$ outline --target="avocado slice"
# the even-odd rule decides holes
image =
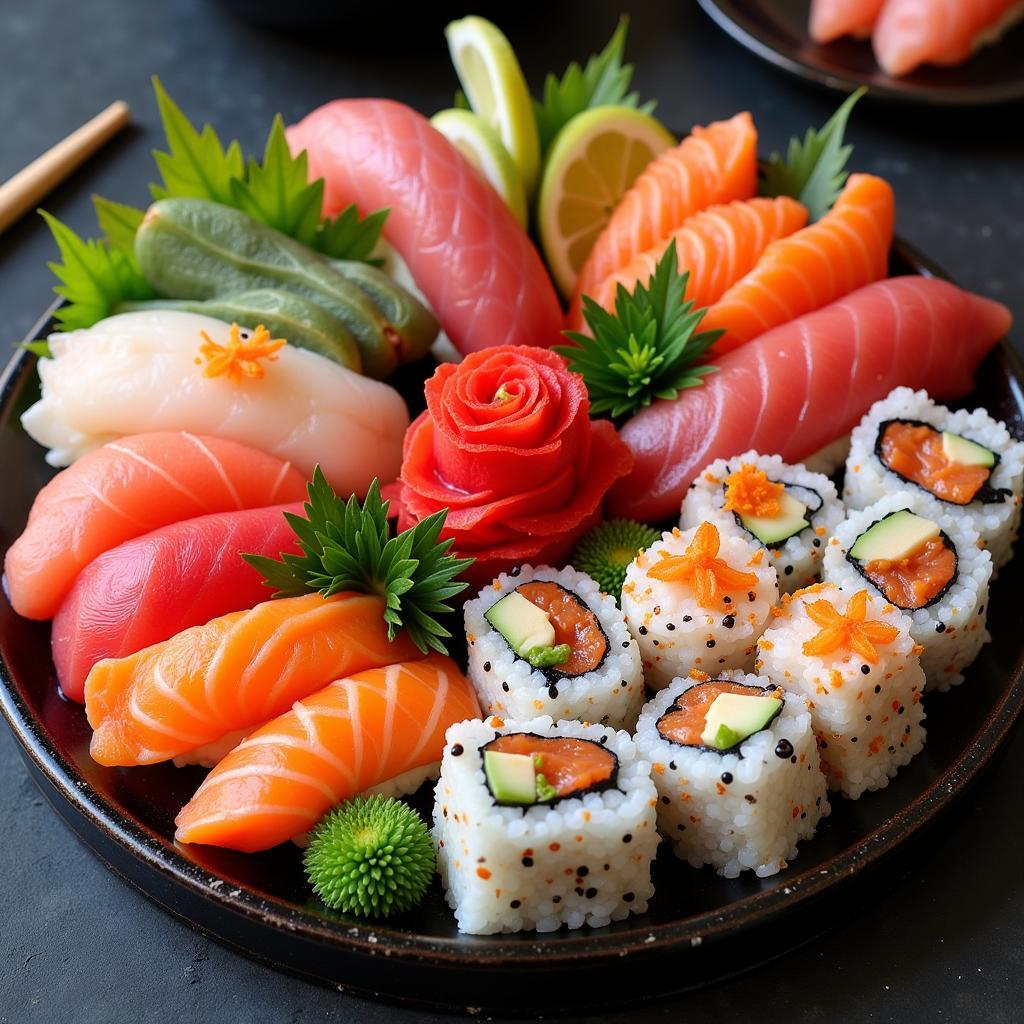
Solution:
[[[907,557],[928,541],[940,535],[940,527],[930,520],[905,509],[891,513],[865,531],[855,542],[849,552],[850,557],[864,563],[880,560],[897,561]]]
[[[779,697],[740,694],[727,692],[719,694],[711,704],[705,716],[705,728],[701,735],[701,742],[706,746],[721,750],[729,749],[766,727],[781,711],[783,700]]]
[[[534,761],[530,755],[485,750],[483,756],[485,776],[492,795],[498,803],[506,804],[529,805],[537,802],[537,785]]]
[[[943,453],[949,461],[966,466],[977,466],[991,469],[995,466],[996,457],[994,452],[975,442],[956,434],[947,431],[942,434]]]
[[[572,650],[568,644],[554,645],[556,634],[549,614],[517,591],[513,591],[498,601],[485,612],[485,619],[503,636],[517,656],[526,659],[534,668],[545,668],[563,664],[571,658]]]
[[[808,506],[791,495],[787,492],[783,492],[779,499],[779,514],[773,517],[762,517],[739,514],[739,518],[744,528],[754,535],[764,546],[771,546],[781,543],[811,525],[807,517]]]

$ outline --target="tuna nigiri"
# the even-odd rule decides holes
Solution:
[[[776,240],[791,235],[806,225],[808,212],[800,203],[788,196],[773,199],[759,198],[713,206],[687,219],[681,228],[672,233],[665,244],[638,254],[630,263],[607,278],[591,297],[607,310],[613,311],[617,287],[620,283],[631,293],[638,283],[645,283],[652,277],[668,243],[675,242],[679,271],[689,273],[685,299],[694,301],[696,307],[707,307],[717,301],[728,288],[754,268],[766,247]],[[568,319],[571,329],[580,330],[583,326],[580,298],[577,294]]]
[[[826,43],[847,35],[865,37],[869,36],[885,0],[812,0],[810,13],[809,30],[811,36],[817,43]]]
[[[964,291],[945,281],[915,276],[895,278],[870,285],[821,310],[781,326],[718,360],[719,370],[700,387],[683,391],[676,400],[657,402],[627,423],[620,434],[634,455],[634,470],[614,486],[606,503],[609,514],[657,521],[677,514],[690,481],[708,463],[752,449],[780,454],[786,462],[798,462],[848,432],[872,404],[900,384],[925,389],[935,397],[959,397],[969,392],[976,364],[1008,330],[1011,317],[1005,306]]]
[[[581,271],[577,287],[578,294],[592,295],[603,281],[626,265],[638,254],[653,248],[665,248],[670,234],[682,226],[687,218],[711,205],[752,198],[755,194],[757,169],[756,160],[757,136],[750,113],[741,113],[726,121],[694,128],[691,135],[650,163],[637,178],[614,211],[609,222],[595,243]]]
[[[287,131],[292,151],[307,150],[310,178],[325,178],[324,216],[334,215],[353,202],[364,212],[389,207],[383,235],[399,252],[452,342],[463,354],[494,345],[550,345],[558,342],[562,323],[561,307],[539,254],[502,199],[465,157],[420,114],[397,102],[377,99],[348,99],[327,103]]]
[[[701,326],[705,330],[723,329],[727,333],[716,343],[715,352],[725,352],[781,324],[826,305],[859,288],[883,278],[887,271],[888,255],[893,233],[895,210],[892,187],[880,177],[856,173],[850,177],[831,210],[817,222],[770,244],[752,270],[739,280],[710,308]]]
[[[217,765],[176,819],[178,841],[227,847],[250,852],[269,848],[309,830],[328,808],[389,781],[388,791],[402,793],[415,790],[431,768],[440,761],[448,726],[481,715],[473,688],[451,659],[435,654],[423,660],[368,670],[336,681],[303,700],[247,737]]]
[[[114,437],[152,430],[187,430],[211,434],[255,447],[289,460],[308,478],[317,462],[338,492],[363,494],[374,477],[387,481],[397,476],[408,415],[403,399],[388,385],[360,375],[313,352],[288,345],[271,348],[269,340],[252,352],[245,346],[258,340],[251,333],[210,317],[180,311],[152,310],[115,315],[86,330],[55,334],[49,339],[53,358],[38,362],[43,397],[21,417],[28,434],[51,449],[47,458],[53,465],[66,465],[83,453]]]
[[[1006,28],[1024,14],[1024,5],[1018,0],[886,0],[873,32],[872,40],[876,59],[886,73],[895,76],[905,75],[922,64],[948,65],[961,63],[979,47],[998,38]]]
[[[94,733],[89,753],[103,765],[134,765],[161,762],[221,739],[225,734],[259,725],[339,677],[397,661],[417,659],[417,650],[404,630],[389,642],[380,597],[345,592],[326,599],[316,593],[264,602],[249,611],[230,613],[124,658],[101,661],[90,672],[85,685],[86,713]]]
[[[204,514],[262,507],[281,502],[300,501],[305,495],[304,478],[285,461],[235,442],[181,432],[157,432],[128,437],[99,448],[56,476],[36,496],[24,531],[9,549],[4,562],[9,596],[15,611],[28,618],[49,619],[55,614],[79,572],[106,550],[160,527]]]
[[[295,534],[282,513],[302,513],[301,503],[214,514],[167,525],[102,553],[80,573],[53,620],[51,636],[53,658],[63,694],[74,700],[83,701],[85,678],[99,660],[127,656],[221,615],[247,609],[267,599],[268,592],[259,573],[241,558],[242,552],[276,557],[281,551],[296,551]]]

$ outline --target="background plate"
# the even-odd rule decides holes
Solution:
[[[0,707],[19,741],[30,772],[59,814],[109,867],[173,914],[221,941],[265,963],[361,994],[463,1010],[489,1006],[513,1013],[625,1002],[706,983],[779,955],[856,910],[860,900],[901,876],[940,834],[933,826],[977,778],[1001,745],[1024,705],[1024,661],[1016,592],[1024,583],[1024,561],[1008,565],[994,589],[989,624],[995,638],[970,670],[967,683],[951,693],[926,695],[929,737],[925,750],[884,790],[855,802],[841,801],[791,867],[770,879],[726,879],[679,864],[663,849],[655,866],[657,893],[650,912],[598,930],[488,937],[460,936],[436,884],[418,910],[379,927],[329,912],[310,898],[296,849],[287,847],[257,855],[173,845],[173,817],[203,777],[200,770],[167,767],[103,769],[88,757],[89,730],[82,709],[60,698],[49,654],[49,625],[20,619],[0,601]],[[39,449],[21,430],[17,417],[38,394],[33,360],[21,353],[0,377],[0,457],[5,471],[0,503],[0,550],[20,532],[33,497],[50,475]],[[1024,372],[1005,342],[983,363],[973,397],[1024,437]],[[892,261],[893,273],[935,273],[919,255],[897,242]],[[425,812],[431,798],[425,791],[416,800]]]
[[[752,53],[790,73],[832,89],[849,92],[862,85],[870,87],[872,97],[936,106],[981,106],[1006,103],[1024,99],[1024,24],[1017,25],[994,46],[985,48],[964,64],[950,68],[925,67],[896,80],[880,71],[868,42],[845,38],[826,45],[815,44],[807,34],[809,0],[698,0],[700,5],[721,28]]]

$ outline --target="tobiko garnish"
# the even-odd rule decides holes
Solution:
[[[398,501],[401,530],[446,507],[450,510],[441,536],[454,538],[454,552],[477,559],[466,575],[474,585],[482,585],[502,571],[524,562],[556,564],[567,556],[578,538],[599,519],[602,499],[613,482],[629,472],[633,460],[610,422],[589,419],[589,400],[583,378],[567,369],[564,359],[552,351],[526,346],[500,346],[471,354],[459,365],[441,365],[425,387],[427,407],[406,433]]]

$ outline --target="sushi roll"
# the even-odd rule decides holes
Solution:
[[[842,590],[831,584],[819,584],[784,600],[779,614],[759,641],[758,671],[791,693],[801,693],[809,702],[823,769],[830,788],[856,800],[863,792],[881,789],[921,750],[925,742],[923,695],[926,679],[919,660],[920,647],[910,635],[912,620],[883,597],[864,589]]]
[[[501,575],[464,606],[464,618],[469,652],[468,671],[485,713],[495,713],[522,720],[548,714],[553,720],[572,719],[632,729],[645,696],[639,651],[612,596],[602,594],[598,584],[588,576],[569,567],[561,570],[526,565]]]
[[[926,392],[900,387],[873,405],[853,433],[843,492],[847,507],[861,510],[896,489],[922,490],[940,502],[946,510],[968,522],[991,553],[995,570],[1009,561],[1021,518],[1022,492],[1024,488],[1024,443],[1015,439],[1004,424],[994,419],[983,409],[952,411],[932,401]]]
[[[827,545],[823,573],[825,580],[852,592],[865,587],[910,616],[910,635],[923,649],[921,660],[929,689],[946,690],[963,681],[963,673],[990,637],[985,627],[992,559],[969,520],[922,491],[896,491],[862,510],[849,512]]]
[[[641,759],[629,734],[609,728],[565,721],[554,724],[548,716],[526,721],[491,719],[466,721],[449,727],[434,799],[434,834],[442,883],[461,932],[477,934],[601,926],[645,910],[654,891],[650,869],[659,843],[655,813],[656,796],[649,763]]]
[[[796,692],[787,692],[763,677],[732,670],[710,678],[676,679],[643,708],[635,739],[642,757],[651,761],[657,790],[659,830],[672,844],[676,856],[696,867],[712,865],[719,874],[732,878],[749,869],[760,877],[774,875],[796,856],[798,842],[812,837],[820,819],[830,811],[807,701]]]
[[[801,464],[787,465],[780,456],[749,451],[732,459],[713,462],[693,482],[683,503],[680,524],[684,529],[696,526],[705,519],[713,521],[724,531],[740,531],[750,540],[766,549],[769,561],[777,571],[780,590],[787,594],[814,582],[818,574],[825,541],[843,517],[844,511],[833,483],[823,474],[810,472]]]
[[[737,532],[721,531],[709,520],[690,530],[666,532],[656,544],[638,554],[627,570],[620,601],[627,624],[639,646],[646,683],[653,689],[662,689],[676,676],[688,676],[693,669],[714,673],[727,668],[752,669],[756,642],[766,626],[772,607],[778,599],[777,573],[766,556],[765,548]]]

